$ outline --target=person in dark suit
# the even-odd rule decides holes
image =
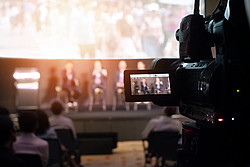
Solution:
[[[145,78],[143,78],[140,84],[141,88],[141,92],[143,92],[145,94],[150,94],[150,91],[149,91],[147,83]]]
[[[155,83],[155,93],[158,94],[162,94],[163,92],[163,82],[159,79],[161,78],[157,77]]]
[[[95,91],[96,91],[100,89],[102,90],[103,91],[102,96],[103,100],[104,99],[106,94],[106,84],[107,74],[107,70],[102,67],[101,61],[95,61],[94,64],[94,68],[91,74],[91,91],[94,98],[95,98]],[[98,88],[99,88],[99,89],[95,89]]]
[[[64,69],[63,68],[62,75],[63,81],[62,90],[66,91],[68,95],[69,101],[72,102],[76,100],[80,95],[81,94],[81,90],[79,88],[79,83],[75,75],[74,67],[72,62],[67,62]]]

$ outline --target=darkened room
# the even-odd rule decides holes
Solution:
[[[250,0],[74,0],[1,0],[0,5],[0,161],[0,166],[9,167],[151,167],[250,167],[250,147],[248,143],[250,136],[249,79],[250,33]]]

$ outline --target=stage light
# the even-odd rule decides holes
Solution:
[[[22,79],[20,80],[25,79],[34,79],[35,80],[40,79],[40,73],[38,72],[15,72],[13,75],[14,79],[18,80]]]
[[[32,83],[20,83],[16,84],[16,88],[19,89],[38,89],[39,87],[39,86],[38,82],[34,82]]]
[[[224,120],[221,118],[219,118],[218,121],[221,122]]]
[[[39,84],[40,74],[37,69],[38,68],[27,68],[19,67],[17,68],[16,68],[14,73],[13,76],[15,80],[15,82],[14,84],[16,88],[16,105],[18,109],[37,109],[39,106]]]

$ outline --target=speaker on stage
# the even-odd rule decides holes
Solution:
[[[39,84],[40,74],[36,68],[16,68],[14,73],[13,76],[15,80],[16,94],[16,106],[18,110],[29,110],[38,109],[39,107]]]

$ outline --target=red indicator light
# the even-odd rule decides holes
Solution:
[[[218,121],[221,122],[224,120],[221,118],[219,118]]]
[[[157,76],[156,74],[155,77]]]
[[[186,132],[185,130],[186,134],[193,134],[195,132],[192,130],[186,130]]]

